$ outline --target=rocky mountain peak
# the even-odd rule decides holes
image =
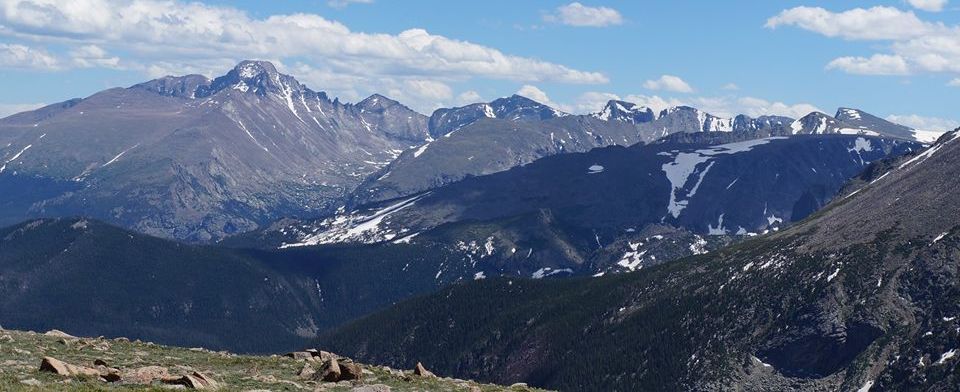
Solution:
[[[439,137],[485,118],[492,118],[510,121],[535,121],[567,116],[568,114],[523,96],[515,94],[508,97],[499,98],[489,103],[476,103],[460,107],[438,109],[431,116],[429,122],[430,134],[434,137]]]
[[[686,132],[728,132],[733,130],[733,119],[719,117],[690,106],[677,106],[662,110],[657,121],[666,126]]]
[[[860,120],[867,116],[874,117],[858,109],[839,107],[834,117],[840,121],[855,120]]]
[[[258,76],[266,74],[266,75],[270,76],[278,74],[276,67],[269,61],[255,60],[243,60],[232,70],[237,72],[240,77],[246,79],[252,79]]]
[[[500,98],[489,103],[497,118],[513,120],[543,120],[552,118],[565,116],[567,114],[558,110],[529,98],[515,94],[509,97]]]
[[[656,119],[653,110],[648,107],[634,104],[629,102],[617,100],[610,100],[600,112],[592,114],[593,117],[607,121],[619,121],[634,124],[650,122]]]
[[[288,95],[294,91],[302,90],[303,86],[292,76],[279,73],[274,65],[268,61],[243,60],[226,74],[216,78],[207,86],[200,86],[197,90],[195,97],[206,97],[227,89],[237,90],[245,93],[250,92],[263,96],[272,93],[283,95]]]
[[[814,134],[831,133],[835,131],[838,126],[837,119],[821,112],[812,112],[791,123],[791,133],[796,134]]]
[[[374,94],[357,103],[357,107],[367,110],[382,110],[399,105],[403,106],[397,101],[389,98],[380,94]]]

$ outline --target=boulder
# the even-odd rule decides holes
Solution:
[[[51,337],[55,337],[67,339],[77,339],[76,337],[59,330],[53,329],[43,334]]]
[[[313,368],[309,363],[305,363],[303,367],[297,374],[299,378],[303,380],[307,380],[312,379],[314,375],[316,372]]]
[[[415,367],[414,370],[414,374],[421,377],[436,377],[433,373],[426,369],[422,364],[423,363],[418,362]]]
[[[371,385],[364,385],[352,388],[351,392],[391,392],[391,388],[389,386],[381,384],[375,384]]]
[[[165,381],[165,383],[175,385],[182,385],[188,388],[199,390],[214,390],[219,388],[219,383],[218,383],[210,377],[200,372],[194,372],[191,374],[185,375],[179,378]]]
[[[361,380],[363,376],[363,369],[357,364],[351,361],[344,361],[339,364],[341,372],[340,380]]]
[[[19,382],[24,385],[35,387],[40,387],[44,384],[42,382],[36,379],[32,378],[30,379],[20,380]]]
[[[52,373],[64,376],[82,376],[99,378],[100,374],[98,370],[91,368],[80,366],[75,366],[51,357],[44,357],[41,362],[39,371]]]
[[[312,353],[311,354],[315,357],[314,358],[320,360],[318,361],[324,362],[331,359],[341,359],[340,356],[333,353],[315,349],[309,349],[305,351]]]
[[[312,360],[314,356],[313,355],[312,353],[306,351],[302,351],[300,352],[291,352],[284,355],[287,357],[292,358],[295,360]]]
[[[314,375],[313,380],[318,381],[331,382],[335,382],[340,380],[341,374],[341,369],[337,360],[335,359],[331,359],[323,363],[322,367]]]
[[[157,381],[165,382],[176,378],[171,376],[167,368],[159,366],[147,366],[139,368],[127,370],[121,374],[121,381],[125,384],[140,384],[147,385]]]

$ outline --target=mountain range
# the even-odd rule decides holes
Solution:
[[[518,95],[421,114],[378,93],[352,104],[310,89],[265,61],[243,61],[220,77],[172,76],[101,92],[0,119],[0,289],[0,322],[6,327],[34,330],[62,329],[78,335],[123,336],[162,343],[250,352],[277,352],[318,345],[369,362],[408,368],[425,359],[442,374],[507,384],[518,382],[561,390],[945,390],[956,384],[959,323],[956,251],[959,130],[945,134],[909,128],[853,108],[839,108],[834,117],[817,111],[797,119],[775,115],[722,117],[686,105],[659,110],[613,99],[596,113],[570,114]]]
[[[577,280],[534,281],[503,278],[456,285],[426,297],[413,299],[324,336],[321,341],[326,347],[341,348],[368,360],[396,364],[427,356],[440,359],[438,370],[490,380],[521,381],[550,388],[582,390],[951,390],[956,384],[958,324],[957,256],[957,169],[960,156],[959,131],[954,131],[923,152],[876,164],[829,206],[785,230],[743,242],[715,252],[663,264],[638,273]]]
[[[530,276],[561,271],[572,274],[593,274],[634,269],[694,253],[701,253],[728,242],[718,237],[751,236],[772,231],[810,215],[831,200],[847,181],[875,161],[921,149],[920,144],[873,137],[838,135],[807,135],[791,137],[772,137],[721,144],[690,144],[665,141],[646,145],[599,148],[586,153],[556,155],[500,173],[468,179],[408,197],[365,206],[312,223],[290,222],[237,239],[238,244],[285,248],[326,244],[393,242],[398,243],[442,243],[469,256],[480,253],[476,273],[491,276],[513,273]]]
[[[289,350],[347,322],[409,298],[430,293],[455,283],[504,277],[541,279],[612,274],[646,269],[685,256],[717,252],[722,246],[790,225],[832,199],[851,176],[917,147],[916,143],[847,135],[809,135],[709,145],[665,142],[627,147],[612,146],[583,153],[558,155],[500,173],[467,179],[369,212],[358,211],[343,221],[351,224],[321,234],[341,237],[323,246],[277,246],[289,229],[260,231],[230,239],[219,245],[192,245],[148,236],[84,218],[32,220],[0,231],[0,312],[5,326],[33,330],[61,328],[78,334],[120,336],[172,344],[258,352]],[[668,172],[686,155],[700,157],[674,187]],[[669,206],[685,206],[674,219]],[[351,243],[350,232],[367,235]],[[758,232],[738,234],[743,226]]]
[[[0,185],[7,191],[0,195],[0,224],[11,224],[38,217],[87,216],[152,235],[192,242],[216,242],[229,236],[261,229],[285,217],[308,218],[328,216],[339,210],[411,195],[469,177],[496,173],[560,153],[583,152],[603,146],[649,143],[667,135],[724,132],[752,138],[800,133],[853,133],[929,143],[932,134],[912,130],[853,109],[841,109],[835,119],[817,112],[796,121],[776,116],[721,118],[690,107],[668,108],[655,115],[651,109],[620,101],[611,101],[597,114],[571,115],[518,95],[456,108],[438,109],[429,118],[381,95],[373,95],[355,104],[345,103],[309,88],[265,61],[244,61],[222,76],[212,79],[198,75],[161,78],[125,88],[116,88],[0,119]]]
[[[247,61],[213,81],[197,75],[163,78],[126,88],[118,88],[0,120],[0,155],[5,163],[0,179],[5,188],[31,187],[50,191],[4,194],[4,223],[35,216],[88,216],[102,219],[149,234],[201,242],[253,229],[264,223],[289,215],[320,214],[335,207],[336,201],[360,183],[364,177],[390,162],[403,150],[426,139],[426,118],[392,100],[376,95],[356,104],[344,104],[303,86],[291,77],[278,73],[271,63]]]

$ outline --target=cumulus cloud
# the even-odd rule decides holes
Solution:
[[[794,26],[826,36],[852,40],[889,42],[889,53],[877,53],[868,57],[856,56],[839,57],[828,64],[828,68],[842,70],[853,73],[877,75],[900,75],[924,72],[960,74],[960,26],[949,26],[939,22],[924,21],[911,11],[903,11],[893,7],[881,7],[857,8],[841,12],[833,12],[817,7],[798,7],[785,10],[767,21],[766,27]],[[930,1],[923,4],[930,5]]]
[[[528,82],[605,83],[609,80],[601,73],[577,70],[563,65],[537,59],[507,54],[493,48],[429,33],[422,29],[410,29],[397,34],[375,34],[351,31],[346,25],[314,14],[302,13],[253,17],[236,8],[192,2],[149,0],[130,1],[116,0],[78,0],[67,2],[48,0],[3,0],[0,7],[0,34],[24,40],[98,46],[106,51],[120,50],[129,53],[145,64],[157,62],[182,63],[218,63],[227,57],[234,62],[246,58],[266,58],[306,60],[331,72],[368,76],[418,76],[422,78],[487,78]]]
[[[948,1],[946,0],[907,0],[908,3],[915,8],[930,12],[939,12],[943,10]]]
[[[643,87],[652,90],[664,90],[674,92],[686,93],[693,92],[693,88],[689,84],[679,77],[672,75],[662,75],[660,78],[652,80],[648,80],[643,83]]]
[[[565,105],[568,112],[580,114],[595,113],[601,110],[609,100],[621,100],[621,97],[613,93],[601,92],[592,92],[586,92],[577,97],[573,103]]]
[[[821,34],[830,37],[838,37],[846,39],[895,40],[921,36],[929,33],[936,29],[936,25],[921,21],[912,11],[902,11],[894,7],[878,6],[866,9],[857,8],[837,13],[818,7],[811,7],[801,6],[782,11],[781,13],[768,19],[765,26],[772,29],[782,26],[794,26]]]
[[[445,100],[452,97],[452,89],[447,85],[441,82],[429,80],[409,80],[404,83],[416,95],[426,98],[438,100]]]
[[[914,114],[910,114],[906,115],[890,115],[886,117],[887,120],[896,123],[908,126],[916,129],[938,131],[949,131],[960,127],[960,121],[935,117],[927,117]]]
[[[947,83],[948,86],[955,87],[960,87],[960,78],[954,78]]]
[[[44,70],[54,70],[61,67],[60,61],[55,57],[44,49],[35,48],[18,44],[8,44],[0,43],[0,67],[19,69]]]
[[[553,22],[571,26],[584,27],[602,27],[614,25],[619,25],[623,23],[623,18],[619,11],[612,8],[599,6],[597,7],[586,6],[578,2],[574,2],[569,4],[558,7],[555,12],[544,15],[544,20],[548,22]]]
[[[482,102],[483,100],[482,96],[477,92],[472,90],[468,90],[461,93],[457,96],[456,103],[459,105],[464,105],[473,103]]]
[[[96,45],[83,45],[70,51],[69,54],[74,64],[80,67],[92,67],[115,68],[120,68],[120,58],[116,56],[111,56],[103,49]]]
[[[869,58],[863,57],[841,57],[833,60],[825,66],[828,69],[839,69],[851,74],[872,75],[904,75],[909,74],[909,67],[905,59],[898,55],[875,54]]]
[[[553,103],[545,92],[539,88],[535,86],[531,85],[524,85],[515,93],[518,95],[523,96],[543,104],[556,107],[556,104]]]

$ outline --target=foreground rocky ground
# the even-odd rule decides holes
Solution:
[[[178,348],[125,339],[79,338],[57,331],[42,333],[0,330],[0,391],[156,391],[176,389],[247,391],[346,391],[369,392],[406,391],[535,391],[525,385],[503,386],[479,384],[474,382],[435,376],[422,366],[409,370],[399,370],[356,363],[349,359],[318,350],[311,350],[279,356],[251,356],[193,348]]]

